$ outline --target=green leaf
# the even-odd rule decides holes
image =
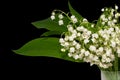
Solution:
[[[118,64],[118,71],[120,71],[120,57],[118,57],[118,62],[117,60]]]
[[[61,32],[57,31],[48,31],[44,33],[40,36],[48,36],[57,35],[61,35]]]
[[[37,38],[39,39],[35,39],[25,44],[24,46],[17,50],[14,50],[14,52],[16,52],[18,54],[29,56],[47,56],[56,57],[60,58],[60,54],[59,47],[60,47],[58,41],[58,39],[56,38]]]
[[[100,16],[97,21],[96,26],[96,27],[102,29],[99,27],[103,27],[102,23],[101,25],[102,19],[101,21],[101,16]],[[104,15],[109,13],[104,12],[100,15]]]
[[[27,43],[19,49],[17,50],[12,50],[17,54],[28,56],[41,56],[52,57],[66,60],[70,61],[74,61],[75,63],[75,60],[67,56],[64,56],[63,58],[62,54],[65,54],[60,51],[60,47],[61,47],[59,43],[59,39],[57,38],[37,38],[39,39],[35,39]]]
[[[62,25],[60,26],[59,27],[58,22],[55,21],[50,19],[51,18],[47,18],[47,19],[34,22],[31,23],[37,28],[40,29],[40,28],[44,28],[51,31],[56,31],[63,32],[67,30],[66,26]]]
[[[51,20],[51,18],[48,18],[43,20],[32,22],[32,23],[36,28],[41,29],[39,28],[44,28],[50,31],[54,31],[60,34],[62,34],[62,33],[67,31],[67,26],[69,22],[69,20],[65,15],[63,19],[62,19],[64,23],[63,25],[59,25],[58,22],[59,20],[58,15],[60,14],[56,14],[55,16],[55,20]],[[55,33],[54,32],[54,34],[55,34]]]
[[[69,1],[68,3],[69,9],[72,14],[76,16],[79,20],[82,20],[84,18],[74,9],[73,8],[70,3]]]

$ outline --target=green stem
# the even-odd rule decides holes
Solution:
[[[115,71],[118,71],[118,55],[119,54],[115,53],[115,58],[114,67]]]
[[[61,12],[63,14],[71,21],[71,18],[67,15],[69,14],[67,14],[61,10],[53,10],[56,11]]]
[[[115,58],[114,67],[115,71],[116,79],[118,78],[118,55],[119,54],[115,53]]]

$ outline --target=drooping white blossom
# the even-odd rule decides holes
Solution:
[[[70,47],[70,53],[74,53],[75,52],[75,48],[74,47]]]
[[[91,50],[89,51],[96,51],[96,47],[94,45],[90,45],[89,49]]]
[[[103,13],[104,9],[104,8],[102,8],[101,10]]]
[[[63,15],[61,14],[59,14],[58,17],[59,19],[63,19]]]
[[[73,23],[77,23],[78,21],[76,17],[74,16],[76,15],[72,15],[71,18],[71,19]]]
[[[115,4],[115,9],[118,10],[118,6],[116,5]]]
[[[55,18],[54,14],[53,16],[52,14],[51,19],[54,20]]]
[[[74,15],[73,15],[69,17],[70,21],[66,27],[67,27],[67,32],[65,32],[64,38],[60,38],[59,40],[61,47],[62,45],[61,51],[63,52],[67,52],[68,56],[75,59],[76,60],[83,60],[85,62],[89,62],[91,66],[92,65],[97,65],[102,68],[106,69],[113,66],[115,64],[113,64],[115,60],[115,54],[118,54],[118,57],[120,57],[120,25],[118,25],[118,20],[120,16],[120,13],[116,12],[118,8],[118,6],[115,6],[115,9],[104,8],[100,11],[107,13],[103,13],[100,17],[100,21],[99,24],[101,25],[97,26],[94,24],[93,23],[89,24],[88,20],[85,18],[84,18],[80,20]],[[63,16],[63,15],[59,14],[61,15],[58,16],[60,20],[58,21],[62,20]],[[63,21],[59,22],[59,25],[64,25]],[[96,28],[96,30],[95,32],[93,28]]]
[[[67,51],[63,48],[60,50],[63,52]]]
[[[58,21],[59,25],[63,25],[64,24],[63,20],[60,20]]]

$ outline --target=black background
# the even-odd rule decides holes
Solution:
[[[31,71],[35,71],[38,72],[39,78],[40,80],[42,76],[47,76],[43,78],[45,78],[50,75],[51,75],[50,79],[53,79],[56,74],[58,78],[63,78],[61,79],[67,78],[71,78],[82,80],[100,80],[100,71],[97,66],[95,66],[89,67],[91,66],[87,63],[75,63],[58,59],[54,58],[42,57],[34,57],[24,56],[18,55],[12,52],[12,50],[17,49],[18,49],[24,45],[26,43],[31,40],[39,37],[45,30],[40,30],[31,25],[31,22],[44,19],[50,16],[53,9],[59,9],[65,12],[68,12],[68,0],[41,0],[39,1],[14,1],[10,3],[8,2],[4,2],[3,9],[1,16],[3,18],[1,18],[0,35],[0,58],[1,66],[8,70],[10,70],[21,71],[22,73],[30,71],[31,75],[35,74],[31,72]],[[101,8],[105,7],[109,7],[112,6],[113,8],[116,3],[119,7],[120,5],[120,0],[70,0],[70,2],[74,9],[76,9],[83,17],[87,18],[90,22],[98,19],[101,13]],[[90,74],[90,77],[86,77],[89,76]]]

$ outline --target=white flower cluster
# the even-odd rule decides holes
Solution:
[[[64,18],[62,14],[60,14],[57,16],[59,19],[58,24],[61,25],[65,24],[64,23],[62,19]],[[54,20],[55,20],[56,16],[55,12],[52,12],[51,19]]]
[[[63,13],[66,14],[64,12],[58,15],[56,14],[55,13],[56,9],[54,12],[53,10],[51,17],[50,16],[51,20],[56,20],[54,19],[58,18],[58,24],[60,25],[64,25],[63,17],[64,19]],[[74,23],[74,24],[78,22],[77,18],[73,15],[71,15],[70,20],[70,22]],[[86,20],[85,18],[84,20]]]
[[[71,16],[71,20],[73,23],[77,23],[78,22],[77,18],[73,15]]]
[[[75,25],[78,21],[76,17],[74,15],[70,16],[70,18],[73,24],[68,24],[67,26],[68,30],[69,31],[65,33],[65,37],[64,38],[60,38],[59,41],[62,47],[60,51],[68,53],[68,56],[74,58],[76,60],[83,60],[85,62],[89,62],[92,66],[93,64],[97,65],[102,68],[108,68],[112,66],[113,66],[113,62],[115,61],[115,56],[117,53],[119,58],[120,56],[120,25],[117,24],[119,20],[120,14],[120,13],[116,12],[118,8],[118,6],[115,6],[115,9],[110,8],[102,9],[103,13],[100,18],[99,27],[97,32],[93,32],[86,27],[85,26],[84,24]],[[59,17],[59,25],[63,25],[63,21],[60,20],[64,17],[60,14]],[[87,19],[83,19],[81,23],[85,23],[88,24],[89,22],[88,23]],[[95,24],[90,24],[91,28],[96,28]],[[51,19],[54,19],[53,15],[52,14]]]

